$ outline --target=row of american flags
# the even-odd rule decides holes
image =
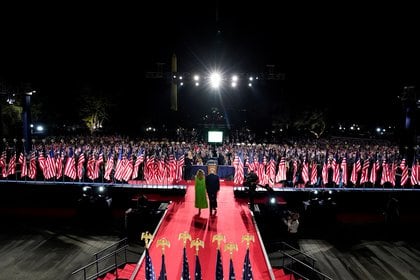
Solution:
[[[273,186],[277,183],[287,181],[292,182],[294,186],[298,185],[305,186],[353,186],[369,184],[374,186],[388,184],[392,186],[412,186],[419,185],[420,177],[420,165],[418,160],[413,162],[410,167],[404,157],[401,161],[382,159],[368,158],[364,159],[358,158],[352,158],[349,164],[346,157],[341,157],[333,156],[321,163],[313,160],[309,161],[305,158],[301,159],[288,159],[282,156],[278,163],[273,157],[269,161],[265,156],[262,162],[256,158],[251,158],[244,161],[242,155],[238,154],[234,157],[233,165],[235,169],[234,184],[242,184],[244,180],[245,167],[248,172],[253,171],[258,175],[260,184],[266,184]]]
[[[49,150],[34,150],[27,154],[20,152],[18,157],[16,151],[12,151],[8,156],[6,149],[2,151],[0,158],[0,176],[4,178],[15,175],[20,174],[21,179],[25,177],[34,180],[39,176],[45,179],[58,179],[66,177],[72,180],[80,180],[89,179],[93,181],[97,179],[102,175],[105,180],[111,181],[115,180],[124,182],[142,177],[147,181],[171,183],[182,180],[183,175],[184,157],[184,153],[177,153],[161,156],[150,154],[146,155],[145,149],[139,149],[135,152],[121,148],[116,151],[112,149],[108,151],[104,150],[92,151],[83,152],[80,148],[72,147],[58,150],[51,149]]]
[[[153,262],[148,249],[146,249],[145,258],[145,280],[167,280],[167,272],[165,260],[165,256],[166,255],[162,254],[161,261],[161,266],[158,278],[153,265]],[[242,280],[250,280],[254,279],[253,277],[252,268],[249,255],[251,251],[247,248],[244,259],[242,273]],[[188,259],[187,255],[187,251],[186,247],[183,248],[182,265],[182,270],[179,276],[181,280],[190,280],[191,278]],[[224,280],[224,275],[221,250],[217,248],[217,255],[215,264],[216,268],[214,280]],[[194,280],[203,280],[202,275],[203,275],[200,262],[199,256],[197,253],[195,256],[195,261]],[[229,269],[228,280],[235,280],[236,278],[233,262],[232,258],[230,258],[229,265]]]
[[[121,147],[112,149],[99,149],[83,151],[80,147],[67,147],[62,149],[48,149],[34,150],[27,154],[23,152],[9,151],[3,150],[0,157],[0,176],[4,178],[15,176],[19,173],[21,178],[35,179],[41,177],[47,180],[65,178],[72,180],[95,180],[101,177],[108,181],[115,181],[127,182],[134,179],[141,178],[148,182],[171,183],[179,181],[183,178],[183,170],[185,155],[183,150],[167,154],[152,153],[144,148],[134,150]],[[254,156],[240,152],[235,154],[232,164],[235,170],[234,175],[234,184],[243,184],[245,172],[254,171],[260,179],[260,184],[268,184],[273,187],[276,182],[289,181],[295,185],[299,184],[303,186],[312,185],[332,185],[351,186],[367,184],[376,185],[390,184],[392,186],[412,186],[419,185],[420,177],[420,166],[418,161],[413,162],[410,167],[405,158],[399,161],[373,157],[364,159],[356,157],[351,158],[334,156],[330,156],[324,162],[309,161],[304,158],[290,158],[282,157],[278,158],[263,156]]]

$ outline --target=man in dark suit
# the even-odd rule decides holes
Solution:
[[[218,192],[220,189],[220,181],[218,175],[216,175],[214,170],[209,170],[209,174],[206,177],[206,188],[209,199],[210,209],[210,214],[213,214],[213,209],[215,215],[217,211],[217,196]]]

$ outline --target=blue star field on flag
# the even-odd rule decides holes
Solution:
[[[165,257],[163,253],[162,256],[162,260],[161,269],[158,280],[167,280],[167,276],[165,262]]]
[[[152,263],[151,257],[150,257],[148,249],[146,249],[146,261],[145,274],[146,280],[156,280],[156,276]]]
[[[186,251],[186,249],[184,246],[183,253],[183,266],[182,271],[181,280],[190,280],[189,267]]]
[[[223,266],[222,262],[220,249],[218,249],[217,252],[216,269],[216,280],[223,280]]]
[[[249,250],[248,248],[245,257],[243,269],[243,274],[242,279],[245,280],[253,280],[252,269],[249,257]]]
[[[230,260],[229,275],[229,280],[234,280],[236,279],[234,269],[233,262],[231,258]]]
[[[202,275],[201,266],[198,255],[196,255],[195,272],[195,280],[202,280]]]

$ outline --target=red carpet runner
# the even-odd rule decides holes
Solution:
[[[260,244],[260,240],[250,212],[247,205],[242,202],[235,201],[232,187],[221,186],[218,199],[218,210],[216,215],[210,217],[208,209],[204,209],[199,217],[198,211],[194,206],[194,186],[189,186],[184,201],[175,202],[170,205],[167,213],[149,247],[150,254],[157,278],[161,267],[161,247],[156,247],[157,240],[164,237],[170,241],[170,248],[165,249],[165,261],[168,280],[177,280],[181,279],[183,242],[178,239],[179,233],[186,231],[190,233],[192,239],[198,238],[204,241],[204,249],[200,249],[199,254],[203,280],[211,280],[215,279],[217,248],[217,242],[212,243],[212,236],[220,232],[226,236],[226,242],[233,242],[237,244],[239,250],[233,254],[233,260],[236,279],[242,279],[242,272],[246,249],[246,243],[241,241],[242,235],[249,233],[254,235],[255,241],[250,244],[250,259],[254,279],[270,279],[270,266],[267,262],[263,249]],[[187,240],[187,254],[191,279],[194,279],[195,263],[195,248],[190,248],[190,244]],[[224,251],[224,243],[221,244],[224,278],[228,280],[229,272],[229,253]],[[145,279],[145,265],[142,257],[139,271],[133,279],[140,280]]]

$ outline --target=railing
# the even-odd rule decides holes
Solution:
[[[285,242],[280,242],[282,251],[289,250],[293,251],[297,253],[297,254],[292,256],[296,257],[298,255],[303,257],[309,266],[310,265],[312,268],[316,268],[315,267],[316,260],[310,256],[296,248]]]
[[[282,252],[283,256],[282,267],[286,270],[298,277],[305,280],[332,280],[332,278],[323,273],[319,271],[307,264],[284,252]]]
[[[102,250],[98,252],[94,255],[95,260],[92,262],[78,269],[72,273],[73,276],[80,277],[76,279],[91,280],[96,279],[100,276],[105,274],[108,272],[115,270],[116,276],[118,278],[118,272],[117,268],[127,263],[127,251],[128,249],[127,238],[125,238],[120,241],[109,246]],[[105,253],[112,248],[113,248],[111,252]]]

